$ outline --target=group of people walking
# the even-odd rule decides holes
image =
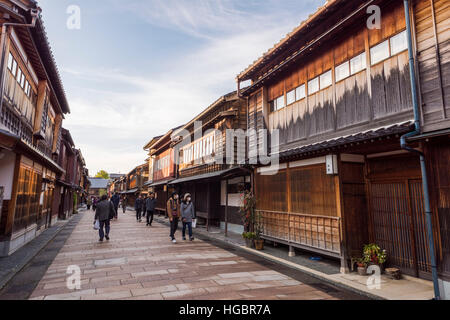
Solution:
[[[192,230],[192,224],[195,217],[195,213],[194,206],[192,202],[192,196],[188,193],[185,194],[181,202],[180,202],[178,193],[173,193],[167,202],[167,214],[169,218],[170,222],[170,237],[173,243],[176,243],[175,234],[178,228],[179,220],[182,219],[182,239],[186,241],[186,229],[188,229],[189,237],[190,241],[194,241]]]
[[[155,195],[152,191],[147,198],[145,198],[141,195],[136,199],[135,203],[136,219],[138,222],[142,222],[142,216],[146,216],[147,226],[151,226],[153,221],[154,216],[154,212],[156,208],[156,200]]]
[[[170,237],[172,242],[176,244],[175,234],[178,228],[180,219],[182,223],[182,239],[187,241],[186,234],[188,230],[189,241],[194,241],[192,226],[195,216],[195,211],[191,195],[187,192],[180,201],[178,193],[173,193],[168,200],[166,210],[170,223]],[[98,223],[99,233],[99,240],[101,243],[104,239],[109,240],[110,229],[111,229],[110,221],[114,219],[118,219],[119,204],[122,203],[123,212],[126,213],[127,198],[121,199],[117,192],[110,199],[105,195],[99,199],[95,198],[88,202],[88,210],[91,203],[95,212],[95,219],[94,224]],[[136,221],[140,223],[144,215],[146,218],[147,226],[152,226],[157,203],[155,195],[152,191],[146,198],[141,195],[135,200]]]

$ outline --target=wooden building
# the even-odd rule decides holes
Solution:
[[[126,191],[123,191],[122,194],[127,197],[127,205],[134,208],[135,201],[141,194],[146,196],[147,191],[144,186],[144,182],[148,177],[148,162],[143,164],[136,167],[126,175],[126,181],[127,187]]]
[[[0,1],[0,24],[2,28],[0,43],[1,74],[0,83],[0,188],[4,189],[0,222],[0,255],[9,255],[31,240],[56,221],[58,213],[52,211],[56,178],[65,171],[57,162],[61,139],[61,126],[64,115],[70,112],[69,107],[57,68],[47,38],[38,6],[35,1],[5,1]]]
[[[247,125],[247,113],[245,99],[239,99],[236,91],[221,97],[188,123],[172,134],[172,144],[175,149],[178,166],[178,175],[176,180],[170,181],[169,185],[174,186],[181,198],[186,193],[191,193],[196,211],[196,215],[200,223],[205,223],[207,227],[214,226],[227,230],[232,230],[239,233],[243,232],[243,224],[239,210],[242,193],[247,189],[251,189],[251,170],[245,167],[246,161],[246,142],[245,138],[241,140],[237,139],[239,129],[244,133]],[[238,163],[239,156],[238,151],[243,155],[241,163]]]
[[[75,179],[74,180],[76,158],[75,147],[74,143],[69,131],[63,128],[61,129],[62,133],[58,163],[65,171],[57,177],[53,205],[53,212],[58,214],[59,219],[66,219],[73,214],[74,206],[74,194],[76,190]]]
[[[261,166],[255,168],[255,190],[258,200],[258,210],[264,218],[264,238],[340,259],[343,273],[348,270],[350,258],[360,256],[363,244],[376,243],[388,251],[388,265],[400,268],[404,273],[427,279],[432,278],[423,201],[422,180],[419,155],[401,149],[399,137],[414,130],[414,117],[409,66],[404,1],[366,1],[330,0],[322,7],[237,77],[239,94],[248,99],[248,128],[267,129],[274,140],[279,133],[277,156],[281,162],[278,170]],[[443,75],[448,67],[448,1],[417,0],[412,2],[415,48],[423,98],[431,102],[423,104],[422,115],[429,124],[425,129],[449,126],[446,116],[448,104],[444,107],[434,98],[446,101],[445,93],[448,86]],[[435,153],[435,170],[441,170],[438,180],[433,185],[444,197],[435,191],[435,201],[438,207],[433,210],[434,233],[441,275],[448,274],[448,224],[438,225],[438,212],[442,223],[448,215],[448,143],[438,150],[430,146],[429,154]],[[367,29],[367,7],[371,4],[380,5],[382,16],[380,29]],[[430,7],[434,3],[442,65],[437,68]],[[439,67],[445,90],[423,81],[428,79],[435,84],[439,83]],[[410,147],[422,151],[424,146],[417,141],[410,141]],[[252,85],[241,90],[240,83],[249,79]],[[254,137],[250,141],[250,147],[261,143]],[[436,152],[446,155],[446,159],[438,156]]]
[[[158,136],[153,138],[145,145],[143,149],[147,152],[148,156],[149,156],[146,161],[148,162],[148,178],[144,183],[143,185],[147,192],[153,192],[154,188],[149,186],[153,183],[153,174],[154,170],[155,156],[153,155],[154,156],[151,155],[154,150],[155,149],[152,149],[153,145],[163,136]]]
[[[157,202],[156,210],[161,214],[166,214],[166,203],[171,194],[176,189],[168,185],[168,183],[176,178],[177,168],[174,149],[172,145],[172,134],[181,128],[177,127],[168,131],[167,133],[159,138],[154,138],[143,148],[149,150],[149,156],[152,160],[152,183],[145,186],[155,194]]]
[[[435,239],[437,243],[436,251],[438,266],[440,293],[444,299],[450,299],[450,31],[450,2],[443,0],[412,1],[414,28],[413,38],[415,49],[415,63],[418,86],[418,104],[420,108],[420,120],[421,124],[420,133],[416,136],[409,138],[408,143],[420,143],[423,149],[428,171],[431,205],[436,230]]]
[[[89,179],[90,183],[89,193],[88,193],[90,197],[100,198],[103,195],[108,195],[108,187],[109,181],[108,179],[98,178],[94,178],[90,177]]]

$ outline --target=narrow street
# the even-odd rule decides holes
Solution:
[[[173,244],[169,241],[168,228],[164,225],[154,222],[153,227],[146,227],[145,222],[137,223],[132,211],[119,215],[119,220],[112,222],[111,241],[102,243],[98,242],[98,233],[92,229],[93,211],[85,211],[78,223],[34,290],[30,291],[29,299],[40,300],[80,299],[84,300],[99,299],[146,299],[150,300],[197,299],[205,300],[220,299],[230,300],[239,299],[291,299],[311,300],[362,299],[359,296],[328,285],[297,271],[273,263],[240,250],[197,239],[193,242],[185,242],[181,240],[181,231],[178,231],[177,244]],[[81,290],[74,290],[67,289],[67,268],[72,265],[80,266],[81,272]],[[27,272],[26,267],[22,272]]]

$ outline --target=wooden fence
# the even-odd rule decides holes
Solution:
[[[339,217],[332,217],[282,212],[257,210],[261,217],[262,233],[263,238],[271,240],[279,240],[290,245],[300,247],[309,248],[313,251],[327,252],[334,256],[341,256],[341,239],[340,224],[341,222]]]

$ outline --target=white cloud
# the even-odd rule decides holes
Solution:
[[[118,8],[140,16],[149,23],[179,31],[203,39],[193,54],[183,55],[171,64],[171,68],[160,74],[153,73],[144,78],[116,68],[107,69],[87,70],[80,68],[67,68],[62,70],[68,78],[74,79],[83,86],[83,95],[69,96],[72,113],[65,122],[65,126],[72,131],[75,141],[82,150],[92,174],[101,169],[124,173],[143,162],[147,155],[142,149],[145,143],[154,136],[166,133],[169,129],[189,121],[219,97],[236,88],[235,76],[300,22],[304,18],[293,12],[282,10],[253,14],[242,9],[236,2],[229,0],[195,0],[191,1],[159,0],[142,1],[130,0],[125,3],[121,1],[114,2]],[[274,0],[269,0],[266,5],[276,6]],[[255,4],[254,0],[246,3]]]

